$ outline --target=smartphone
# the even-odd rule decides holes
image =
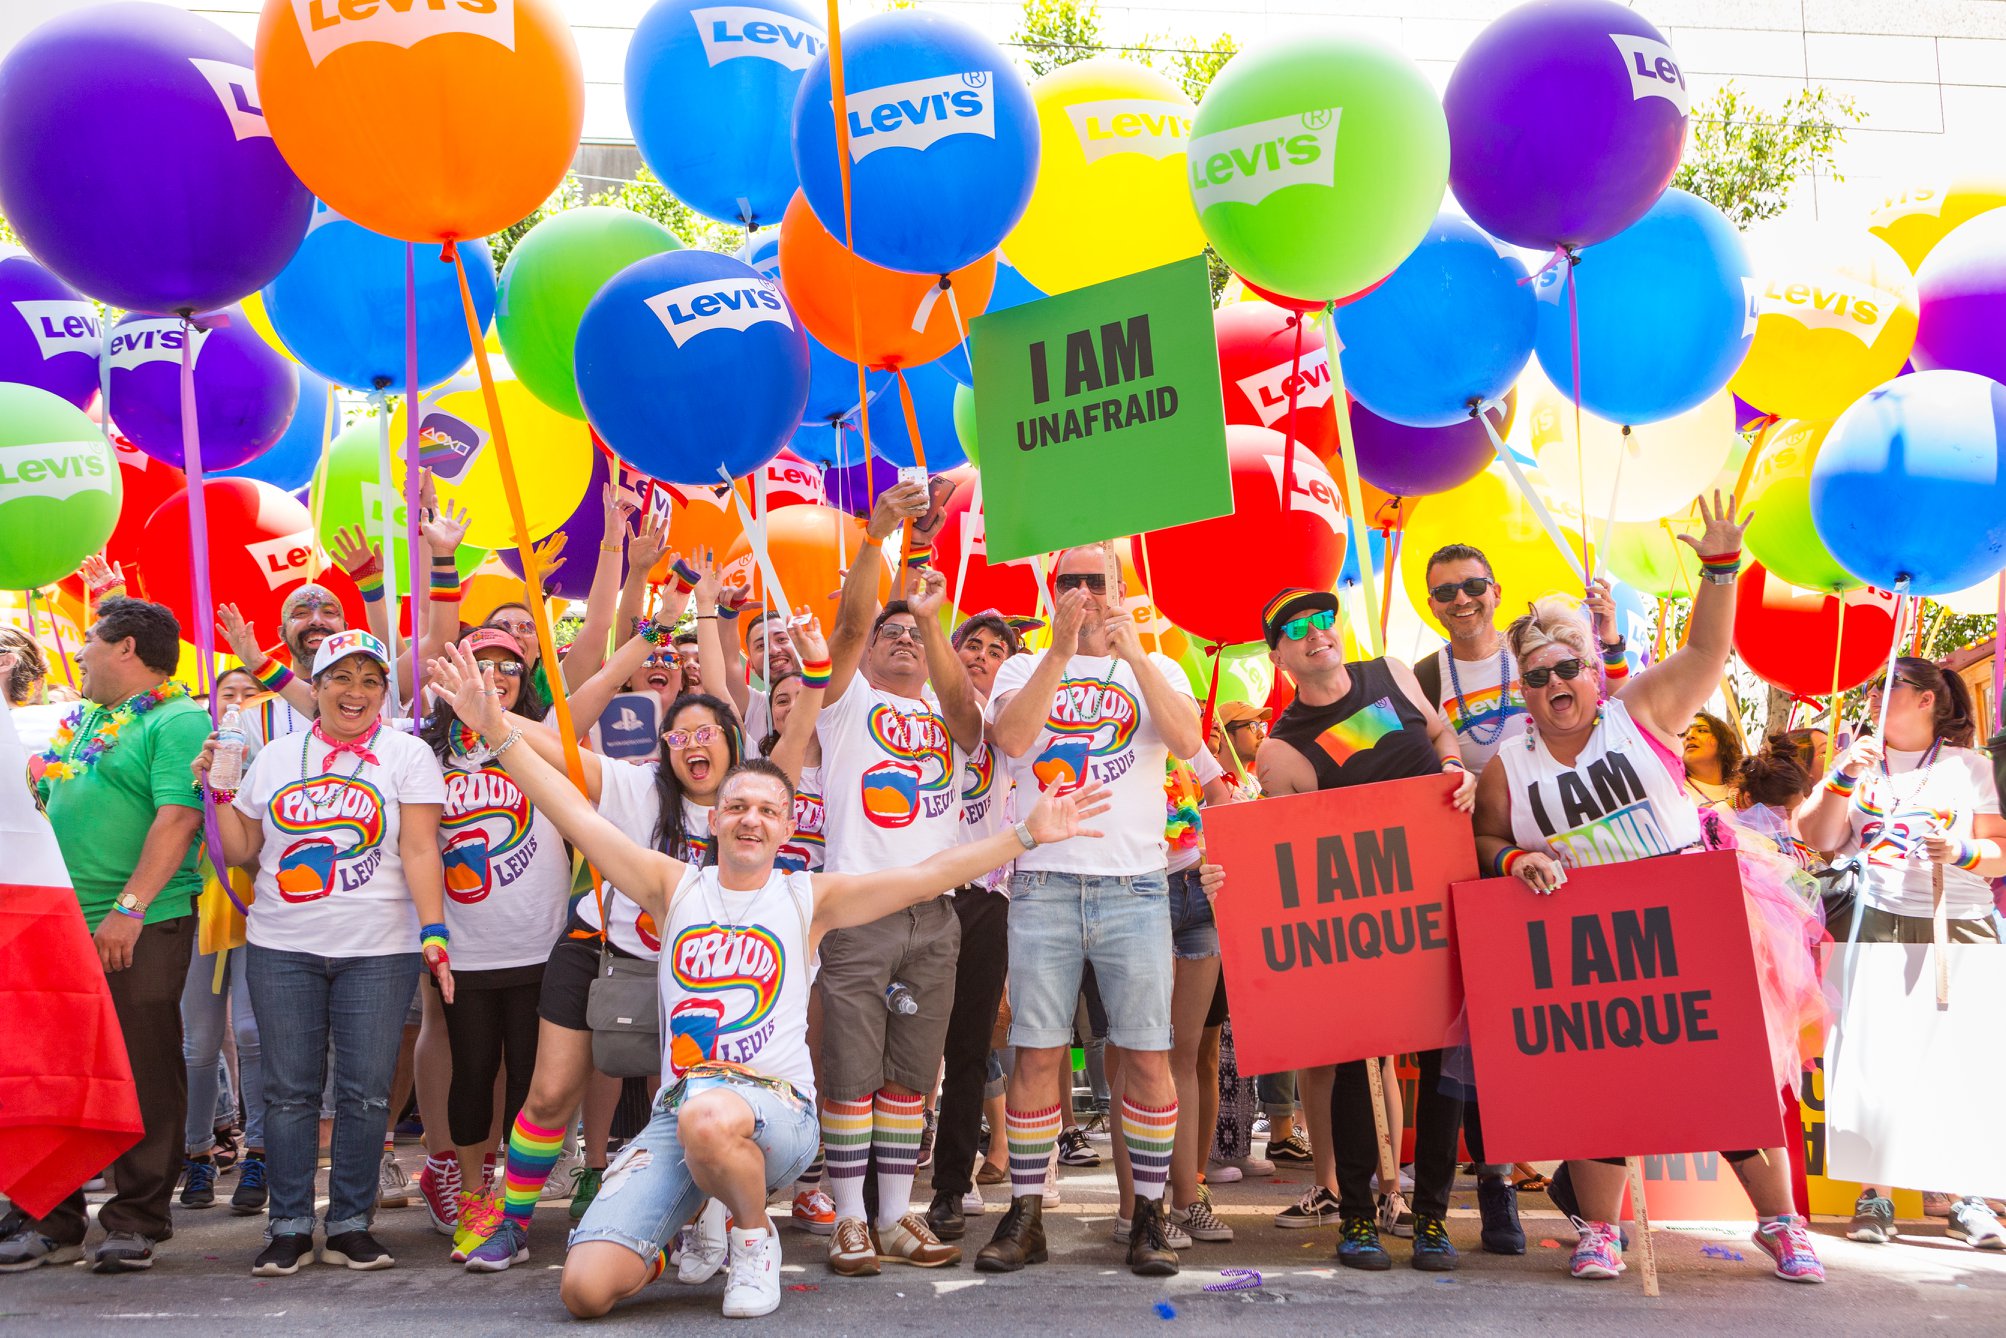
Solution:
[[[927,489],[928,481],[928,472],[924,467],[918,466],[898,468],[897,479],[898,484],[911,484],[920,488],[923,492]]]

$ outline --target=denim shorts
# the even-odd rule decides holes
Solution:
[[[599,1190],[567,1244],[604,1239],[624,1246],[650,1260],[698,1210],[706,1197],[689,1172],[677,1140],[678,1112],[667,1107],[673,1088],[665,1087],[644,1130],[627,1144],[606,1168]],[[683,1086],[682,1102],[721,1088],[742,1099],[753,1110],[753,1138],[764,1154],[767,1194],[793,1182],[815,1158],[820,1138],[819,1119],[811,1103],[792,1093],[733,1074],[692,1076]]]
[[[1171,1046],[1171,911],[1166,876],[1160,872],[1128,877],[1043,871],[1019,871],[1012,875],[1009,929],[1012,970],[1009,985],[1012,1014],[1010,1044],[1039,1050],[1069,1046],[1084,965],[1091,962],[1109,1020],[1108,1043],[1134,1051],[1164,1051]]]
[[[1173,955],[1180,960],[1199,960],[1218,957],[1220,953],[1219,939],[1211,904],[1201,888],[1197,866],[1167,874]]]

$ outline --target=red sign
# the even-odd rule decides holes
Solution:
[[[1454,911],[1488,1156],[1501,1162],[1775,1148],[1783,1139],[1779,1094],[1774,1084],[1739,874],[1732,852],[1711,852],[1573,869],[1557,893],[1537,896],[1512,877],[1455,884]]]
[[[1241,1073],[1266,1073],[1441,1047],[1463,1004],[1455,964],[1448,887],[1477,873],[1470,818],[1449,805],[1456,777],[1432,776],[1234,804],[1204,811],[1207,857],[1229,869],[1229,881],[1215,907]]]

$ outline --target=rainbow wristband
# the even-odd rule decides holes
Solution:
[[[1975,872],[1982,858],[1982,852],[1977,842],[1964,840],[1960,837],[1955,844],[1956,856],[1951,862],[1956,867],[1963,870]]]
[[[449,946],[450,935],[446,925],[439,923],[423,925],[420,932],[421,944],[421,953],[428,952],[436,946],[443,954]]]
[[[1704,575],[1732,575],[1738,573],[1741,565],[1742,553],[1739,549],[1713,555],[1701,555],[1700,559]]]
[[[1859,778],[1849,775],[1839,768],[1835,768],[1825,779],[1824,789],[1842,798],[1850,798],[1859,783]]]
[[[385,593],[383,572],[379,568],[365,570],[352,576],[365,602],[378,603],[383,601]]]
[[[1512,876],[1516,865],[1530,852],[1518,847],[1507,847],[1499,852],[1495,862],[1495,871],[1500,876]]]
[[[700,579],[700,574],[685,559],[678,557],[670,566],[674,586],[678,594],[690,594]]]
[[[803,687],[810,689],[822,689],[827,687],[831,679],[832,671],[832,662],[826,659],[818,661],[802,661],[800,671]]]
[[[931,545],[916,545],[905,555],[904,566],[908,569],[912,569],[927,566],[932,562],[933,552]]]
[[[429,599],[441,602],[458,602],[461,598],[461,587],[456,567],[451,559],[436,560],[431,570]]]
[[[275,659],[267,659],[263,670],[250,670],[253,677],[268,692],[279,692],[294,679],[294,675],[288,666]]]

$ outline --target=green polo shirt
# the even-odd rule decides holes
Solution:
[[[88,926],[94,930],[122,892],[137,863],[158,810],[171,806],[200,808],[191,766],[212,730],[208,711],[185,697],[164,702],[130,721],[94,766],[68,781],[41,780],[40,791]],[[179,870],[151,901],[146,919],[149,924],[189,914],[202,883],[197,870],[199,838],[191,843]],[[72,746],[80,750],[113,708],[86,703]]]

